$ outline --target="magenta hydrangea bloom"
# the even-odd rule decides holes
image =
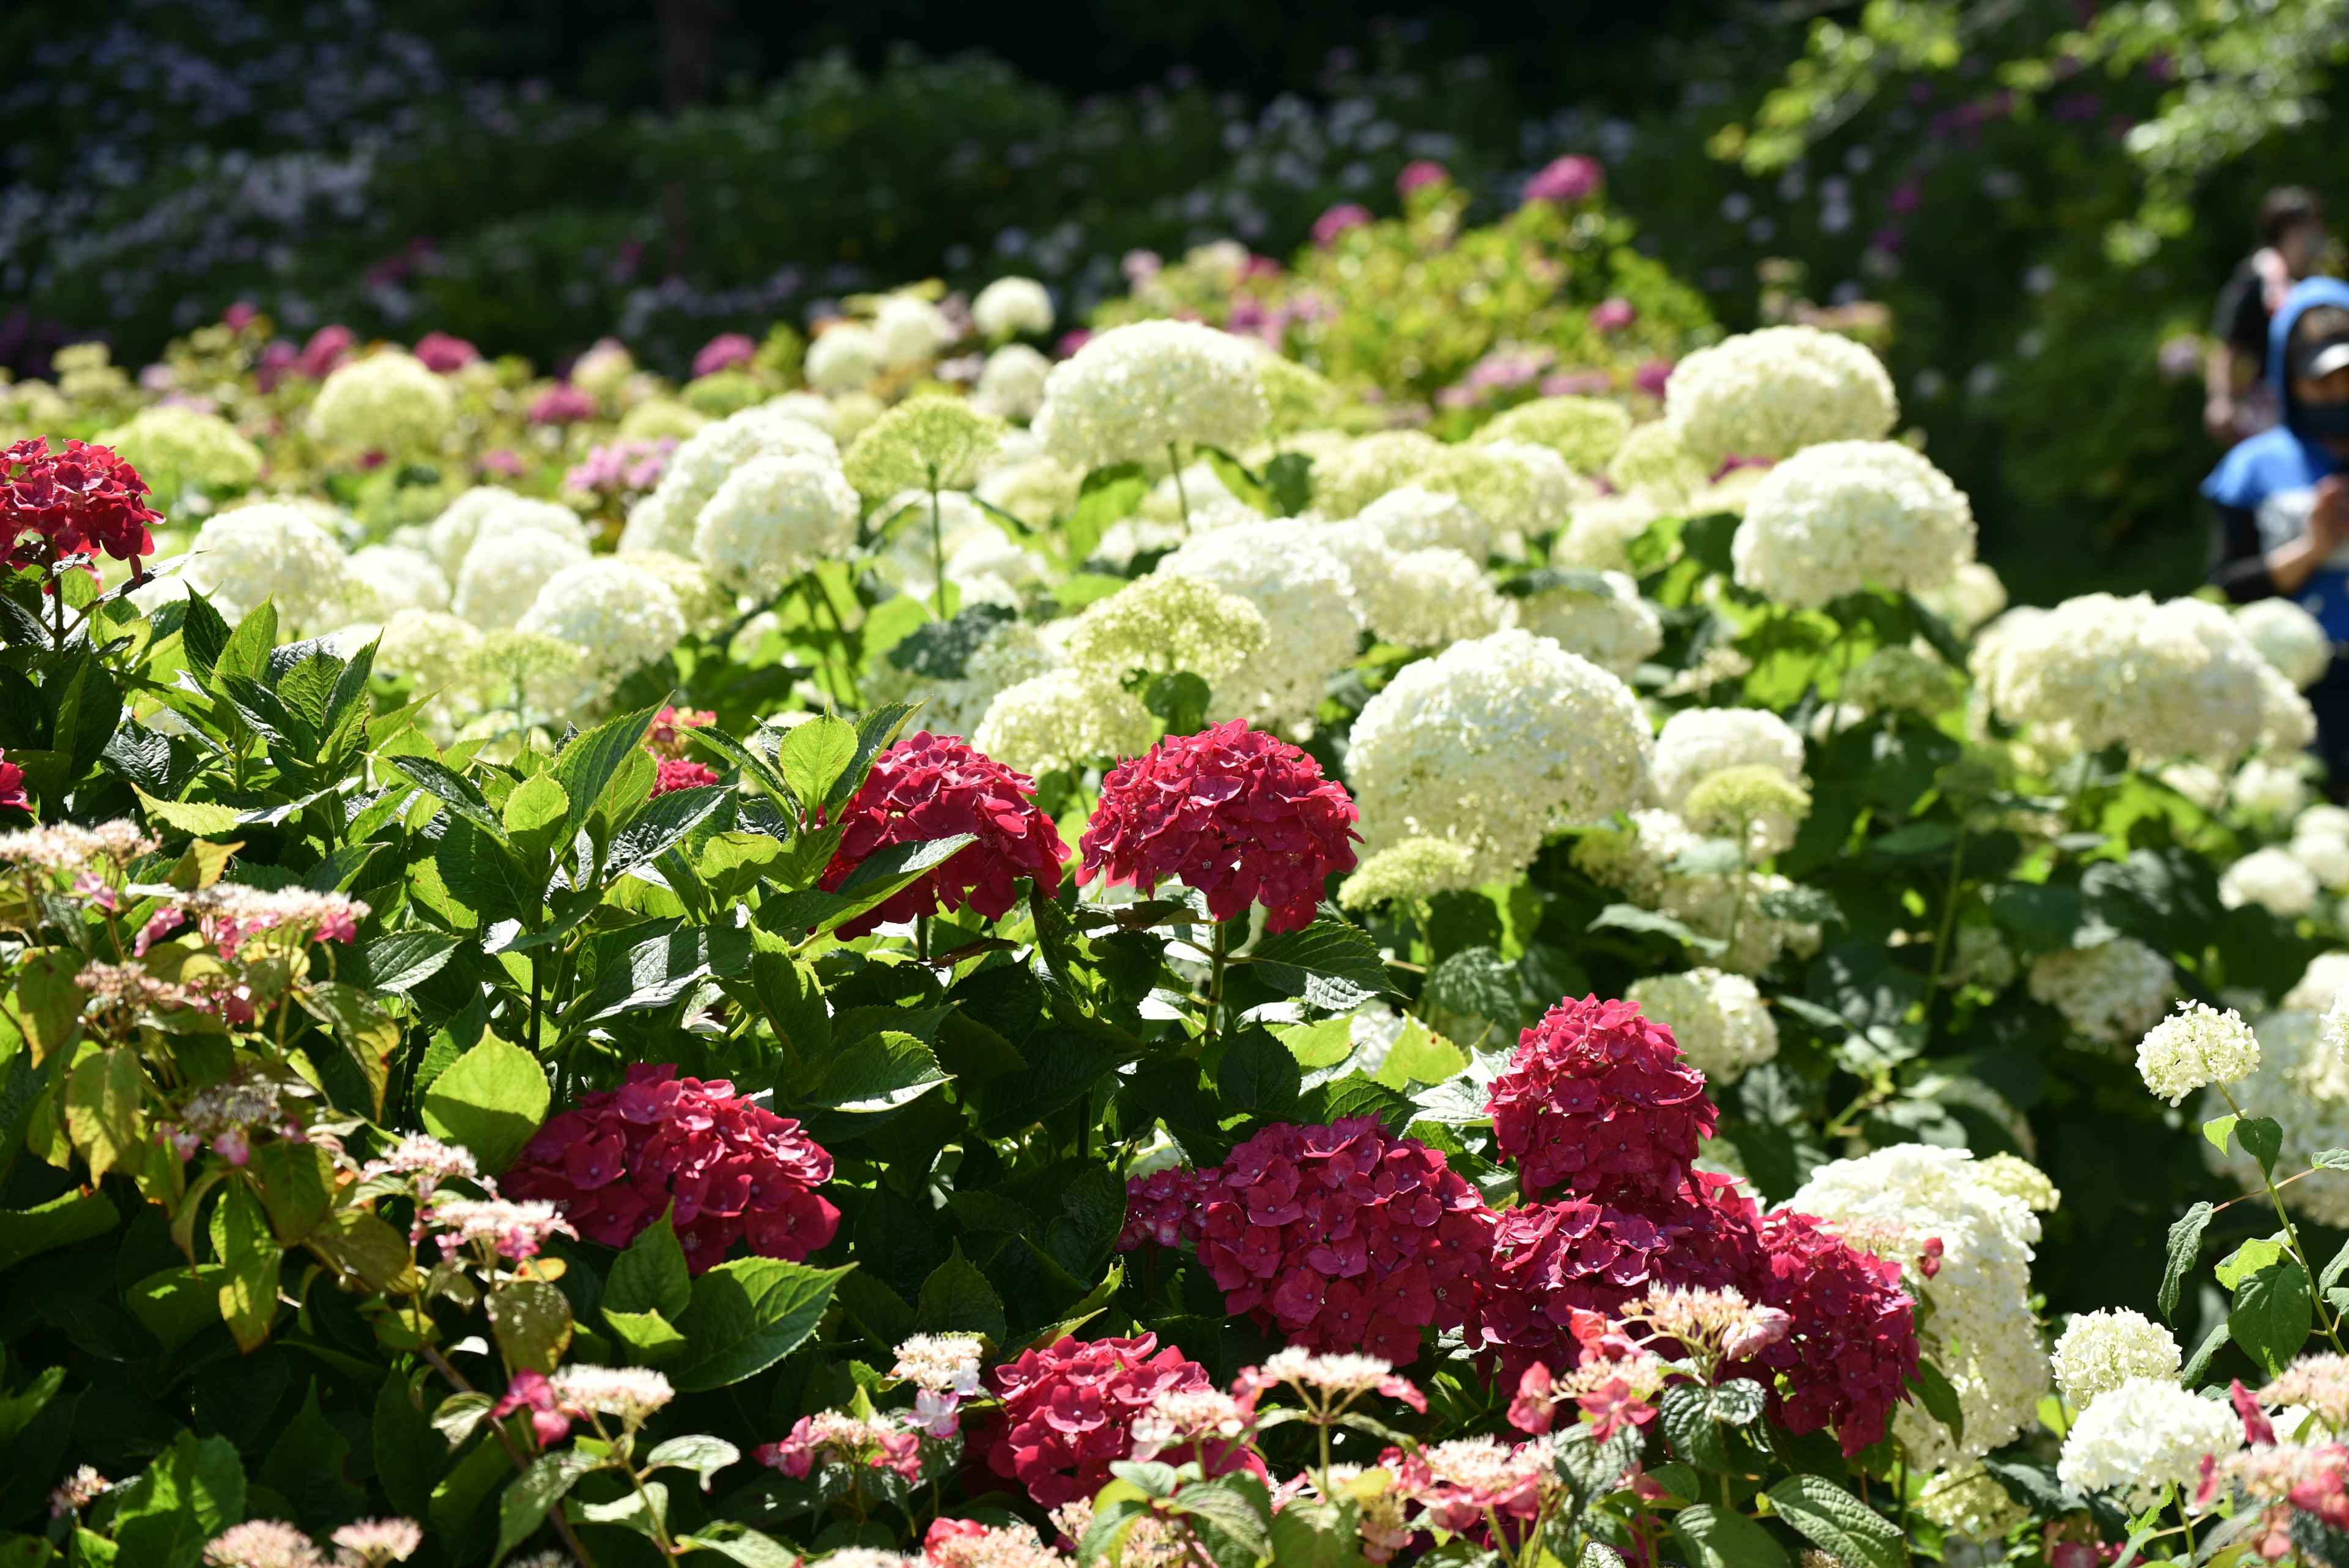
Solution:
[[[1603,183],[1603,170],[1596,161],[1584,155],[1569,154],[1551,161],[1526,182],[1521,197],[1526,202],[1538,200],[1558,202],[1576,202],[1596,194]]]
[[[294,363],[295,372],[305,379],[322,379],[348,358],[357,341],[356,333],[347,327],[335,324],[321,327],[312,336]]]
[[[1025,1351],[1013,1362],[997,1366],[988,1375],[989,1384],[1002,1400],[1002,1410],[971,1441],[996,1476],[1019,1481],[1040,1506],[1051,1510],[1077,1497],[1091,1497],[1110,1480],[1109,1467],[1132,1454],[1131,1423],[1163,1392],[1197,1392],[1214,1386],[1207,1371],[1173,1346],[1159,1351],[1155,1334],[1147,1332],[1132,1338],[1106,1338],[1087,1343],[1066,1335],[1044,1349]]]
[[[1684,1060],[1669,1029],[1644,1017],[1635,1004],[1593,998],[1560,1001],[1536,1026],[1524,1032],[1507,1069],[1492,1082],[1488,1102],[1500,1150],[1516,1162],[1524,1189],[1533,1197],[1561,1188],[1570,1194],[1606,1200],[1672,1195],[1719,1119],[1700,1071]]]
[[[1395,179],[1395,188],[1399,195],[1407,198],[1419,189],[1431,184],[1450,180],[1449,171],[1441,162],[1426,159],[1415,159],[1405,164]]]
[[[526,415],[530,423],[537,425],[555,425],[574,423],[595,418],[598,412],[596,400],[584,389],[566,382],[558,382],[543,391],[533,402]]]
[[[733,369],[748,367],[754,359],[757,345],[750,337],[738,333],[724,333],[714,337],[696,354],[692,366],[693,375],[698,378]]]
[[[1326,248],[1340,235],[1350,230],[1370,225],[1373,216],[1364,205],[1353,202],[1341,202],[1330,207],[1312,224],[1310,233],[1312,243],[1318,247]]]
[[[436,330],[426,334],[414,347],[414,357],[429,369],[440,374],[448,374],[478,361],[481,357],[474,345],[464,339]]]

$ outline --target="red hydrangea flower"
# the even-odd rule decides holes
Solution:
[[[1081,840],[1081,884],[1104,874],[1111,884],[1132,883],[1146,895],[1165,880],[1180,880],[1205,894],[1211,917],[1231,920],[1255,901],[1266,907],[1269,931],[1296,930],[1312,922],[1327,877],[1354,868],[1357,810],[1341,785],[1324,777],[1318,763],[1296,747],[1236,720],[1187,737],[1167,737],[1143,756],[1121,763],[1104,780],[1102,795]]]
[[[674,1206],[677,1233],[691,1271],[698,1274],[720,1262],[736,1239],[746,1241],[753,1253],[798,1262],[830,1241],[837,1228],[839,1211],[813,1190],[833,1176],[833,1158],[802,1131],[800,1124],[739,1099],[730,1081],[677,1078],[674,1064],[632,1065],[620,1089],[591,1093],[539,1129],[502,1186],[510,1198],[554,1201],[584,1237],[613,1247],[624,1246]]]
[[[571,1420],[559,1407],[553,1385],[543,1375],[532,1368],[517,1370],[504,1393],[491,1412],[493,1418],[502,1419],[520,1409],[529,1409],[534,1435],[541,1448],[552,1447],[569,1434]]]
[[[690,731],[709,726],[716,721],[715,711],[682,709],[667,704],[658,711],[647,732],[644,745],[656,758],[675,760],[687,757],[687,738]]]
[[[0,450],[0,530],[4,530],[9,566],[29,566],[103,552],[117,560],[135,560],[154,552],[148,524],[162,520],[143,500],[150,489],[136,470],[110,449],[68,439],[60,452],[50,452],[46,439],[35,436]]]
[[[1406,198],[1423,186],[1448,180],[1450,171],[1440,162],[1426,159],[1418,159],[1408,161],[1396,177],[1395,188],[1399,195]]]
[[[1920,1358],[1912,1300],[1900,1286],[1900,1266],[1852,1247],[1800,1214],[1776,1213],[1763,1221],[1759,1231],[1768,1264],[1765,1275],[1735,1281],[1750,1298],[1786,1311],[1793,1320],[1788,1334],[1754,1357],[1754,1363],[1785,1375],[1785,1386],[1772,1391],[1770,1417],[1796,1435],[1832,1427],[1847,1458],[1880,1440]]]
[[[1273,1126],[1238,1146],[1224,1166],[1199,1173],[1206,1187],[1197,1257],[1226,1296],[1226,1311],[1282,1330],[1290,1345],[1327,1350],[1363,1349],[1399,1366],[1415,1359],[1425,1326],[1456,1327],[1469,1320],[1487,1277],[1495,1219],[1475,1188],[1449,1168],[1443,1156],[1416,1140],[1392,1137],[1374,1115],[1319,1127]]]
[[[833,891],[867,857],[890,846],[973,833],[977,840],[920,878],[839,930],[845,940],[866,934],[881,925],[968,907],[990,919],[1006,914],[1016,901],[1019,878],[1030,878],[1047,894],[1059,888],[1061,862],[1071,856],[1053,822],[1033,805],[1034,781],[975,750],[962,741],[924,732],[906,737],[885,751],[840,816],[846,832],[819,886]]]
[[[647,798],[655,798],[678,790],[716,784],[721,781],[714,769],[702,763],[661,758],[657,763],[657,777]]]
[[[348,358],[357,340],[356,333],[349,327],[337,324],[331,324],[318,329],[308,341],[295,362],[294,368],[297,374],[308,379],[322,379]]]
[[[1041,1508],[1056,1509],[1077,1496],[1091,1497],[1110,1479],[1109,1466],[1128,1457],[1133,1446],[1129,1426],[1163,1392],[1206,1390],[1213,1386],[1206,1370],[1173,1347],[1157,1351],[1155,1334],[1145,1333],[1133,1338],[1081,1342],[1066,1335],[1045,1349],[1026,1351],[1015,1361],[992,1369],[988,1380],[1003,1402],[1002,1411],[976,1441],[995,1476],[1019,1481]]]
[[[1560,1001],[1535,1027],[1524,1032],[1507,1070],[1492,1082],[1489,1100],[1498,1147],[1516,1161],[1523,1188],[1531,1196],[1562,1186],[1569,1192],[1611,1201],[1634,1197],[1665,1198],[1674,1193],[1718,1118],[1701,1072],[1684,1061],[1669,1029],[1645,1018],[1632,1002],[1586,999]]]
[[[716,337],[697,352],[692,364],[692,373],[697,379],[727,369],[747,367],[754,360],[757,346],[750,337],[738,333],[724,333]]]
[[[533,425],[562,425],[595,419],[599,411],[595,398],[585,390],[567,382],[558,382],[543,392],[533,400],[527,413],[527,421]]]
[[[1126,1220],[1116,1245],[1119,1251],[1132,1251],[1146,1241],[1166,1248],[1200,1240],[1204,1220],[1204,1208],[1216,1173],[1174,1168],[1128,1179]]]
[[[5,752],[0,752],[0,807],[14,807],[29,809],[29,802],[25,782],[25,774],[20,765],[5,760]]]
[[[475,346],[464,339],[436,330],[426,334],[415,346],[413,356],[429,369],[440,374],[449,374],[478,361],[481,357]]]

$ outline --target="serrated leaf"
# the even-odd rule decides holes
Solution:
[[[1905,1568],[1905,1555],[1900,1530],[1847,1491],[1825,1478],[1797,1474],[1775,1484],[1767,1493],[1777,1514],[1831,1557],[1852,1568]]]
[[[1588,924],[1588,929],[1615,929],[1666,937],[1715,958],[1728,950],[1724,940],[1700,935],[1681,921],[1664,914],[1627,903],[1607,905]]]
[[[616,717],[575,737],[562,750],[549,776],[564,789],[567,804],[561,842],[569,842],[585,824],[628,759],[638,751],[658,708],[649,707],[636,712]]]
[[[2240,1283],[2227,1319],[2230,1336],[2272,1379],[2301,1353],[2313,1323],[2313,1307],[2307,1276],[2296,1261],[2288,1258],[2267,1266]]]
[[[669,1438],[657,1445],[645,1459],[647,1468],[678,1468],[693,1471],[699,1479],[701,1490],[708,1491],[716,1472],[739,1461],[741,1454],[732,1444],[708,1435],[687,1435]]]
[[[502,844],[506,838],[503,823],[477,786],[460,774],[437,759],[402,754],[382,759],[440,801],[455,814]]]
[[[1671,1531],[1685,1551],[1690,1568],[1785,1568],[1785,1554],[1765,1531],[1742,1514],[1708,1503],[1698,1503],[1671,1515]]]
[[[691,1303],[676,1324],[690,1344],[688,1358],[669,1379],[681,1391],[695,1392],[725,1386],[761,1373],[807,1340],[831,1303],[836,1283],[847,1269],[823,1270],[770,1258],[751,1257],[721,1263],[694,1281]]]
[[[2174,1320],[2183,1279],[2199,1257],[2201,1238],[2215,1210],[2209,1201],[2197,1201],[2168,1231],[2166,1269],[2158,1295],[2158,1304],[2165,1320]]]
[[[1341,981],[1357,989],[1376,992],[1392,992],[1383,960],[1369,933],[1324,906],[1312,922],[1301,929],[1270,935],[1258,941],[1247,956],[1259,976],[1275,988],[1289,995],[1302,995],[1315,977]]]
[[[2245,1117],[2234,1128],[2236,1138],[2259,1163],[2263,1174],[2271,1176],[2282,1148],[2282,1130],[2280,1123],[2269,1117]]]
[[[614,836],[605,865],[606,874],[615,877],[660,856],[678,844],[699,825],[708,820],[737,792],[725,785],[707,785],[672,791],[647,802]]]
[[[938,1265],[923,1282],[916,1311],[916,1329],[923,1333],[974,1333],[985,1336],[990,1344],[1002,1345],[1009,1334],[1001,1301],[984,1275],[964,1256],[958,1241],[954,1242],[947,1261]]]

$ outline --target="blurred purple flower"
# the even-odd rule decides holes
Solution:
[[[752,361],[758,347],[750,337],[738,333],[723,333],[713,338],[697,353],[692,363],[693,375],[698,378],[731,369],[748,367]]]
[[[567,424],[595,418],[599,410],[595,400],[585,390],[567,382],[559,382],[550,387],[534,400],[528,412],[528,422],[536,425]]]
[[[1663,359],[1651,359],[1641,364],[1634,373],[1634,383],[1640,390],[1660,398],[1663,395],[1666,384],[1674,368],[1674,361]]]
[[[1588,317],[1591,327],[1600,332],[1619,331],[1632,325],[1638,318],[1638,308],[1630,302],[1620,297],[1609,297],[1592,308]]]
[[[1441,163],[1432,160],[1421,159],[1409,161],[1396,176],[1395,188],[1399,195],[1406,198],[1423,186],[1449,180],[1448,170]]]
[[[1549,375],[1543,378],[1537,389],[1543,396],[1597,396],[1606,394],[1611,388],[1610,379],[1605,372],[1597,370],[1578,370]]]
[[[585,492],[641,493],[657,486],[678,443],[674,436],[653,439],[629,438],[592,447],[585,460],[568,470],[564,482],[564,489]]]
[[[233,332],[241,333],[259,314],[257,307],[249,302],[240,300],[231,304],[222,314],[222,322]]]
[[[1537,200],[1563,202],[1579,202],[1597,193],[1603,184],[1603,171],[1596,161],[1584,155],[1569,154],[1555,159],[1527,180],[1521,197],[1525,202]]]
[[[478,460],[478,465],[482,471],[497,473],[509,478],[517,477],[523,472],[523,463],[520,457],[510,450],[499,447],[483,452]]]
[[[1064,334],[1058,342],[1056,351],[1060,358],[1067,358],[1073,355],[1089,342],[1093,334],[1088,329],[1078,328]]]
[[[1313,244],[1325,249],[1348,230],[1369,225],[1372,221],[1372,215],[1365,206],[1354,202],[1342,202],[1330,207],[1315,221],[1310,230]]]
[[[322,379],[348,358],[357,341],[356,334],[347,327],[336,323],[319,328],[305,346],[294,366],[296,374],[310,379]]]
[[[436,330],[427,334],[415,345],[414,357],[432,371],[446,375],[477,361],[481,358],[475,347],[467,340]]]
[[[256,364],[255,372],[257,384],[264,394],[272,391],[294,371],[298,362],[297,351],[288,342],[279,340],[271,343],[264,348]]]

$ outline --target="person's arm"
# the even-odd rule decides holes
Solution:
[[[2209,558],[2205,581],[2222,589],[2231,601],[2243,602],[2272,596],[2278,592],[2261,545],[2254,514],[2250,509],[2214,504],[2211,512]]]
[[[2206,359],[2206,400],[2203,417],[2206,430],[2215,440],[2231,443],[2235,436],[2233,398],[2236,350],[2221,337],[2212,343]]]
[[[2297,593],[2313,574],[2349,539],[2349,481],[2334,474],[2320,481],[2308,527],[2297,537],[2272,549],[2259,553],[2256,524],[2250,511],[2220,506],[2214,523],[2214,562],[2209,579],[2237,600]],[[2221,558],[2221,532],[2230,546]],[[2247,541],[2250,553],[2237,553]]]

